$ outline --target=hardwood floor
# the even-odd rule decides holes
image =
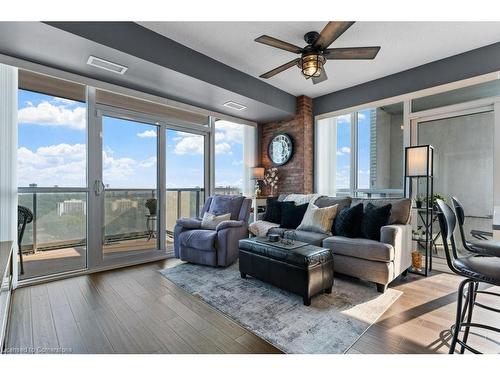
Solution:
[[[8,352],[15,352],[19,349],[30,352],[35,348],[42,348],[45,352],[70,353],[281,353],[276,348],[224,316],[198,298],[187,293],[156,272],[163,268],[177,264],[175,259],[110,271],[17,289],[14,293],[12,316],[7,345]],[[354,344],[348,353],[424,353],[447,352],[447,333],[454,318],[456,291],[460,279],[453,274],[437,273],[427,278],[411,275],[391,286],[404,293],[363,336]],[[498,344],[483,339],[478,342],[479,348],[487,352],[498,352],[500,339],[489,334]],[[475,318],[498,326],[498,316],[478,310]],[[469,341],[478,341],[478,337],[474,335]]]

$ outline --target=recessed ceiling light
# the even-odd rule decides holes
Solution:
[[[226,107],[236,110],[240,111],[247,108],[247,107],[243,105],[232,101],[229,101],[223,104]]]
[[[87,62],[88,65],[116,73],[122,75],[126,72],[128,68],[122,65],[105,60],[94,56],[90,56]]]

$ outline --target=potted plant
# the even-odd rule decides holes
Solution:
[[[425,202],[426,200],[426,205],[429,207],[433,207],[433,206],[436,202],[437,199],[440,199],[446,202],[446,197],[439,193],[435,193],[431,196],[426,197]]]
[[[416,208],[422,208],[422,204],[424,200],[424,196],[420,194],[416,196],[415,199]]]

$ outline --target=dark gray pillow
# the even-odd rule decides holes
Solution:
[[[332,233],[337,236],[342,236],[351,238],[355,238],[360,237],[360,228],[363,217],[364,208],[362,202],[357,205],[349,208],[345,208],[339,213],[337,215],[333,224]]]
[[[406,224],[410,221],[411,204],[411,200],[407,198],[377,198],[371,199],[353,198],[352,200],[351,207],[363,202],[365,209],[368,203],[372,203],[375,207],[379,207],[391,204],[392,208],[391,213],[388,224]]]
[[[391,203],[381,207],[377,207],[370,202],[368,202],[365,209],[361,223],[361,234],[363,238],[372,239],[370,240],[380,241],[380,228],[388,224],[391,213]]]

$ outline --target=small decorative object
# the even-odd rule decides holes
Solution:
[[[269,144],[268,149],[268,154],[270,159],[274,164],[279,166],[283,165],[289,161],[292,156],[293,152],[293,145],[291,137],[287,134],[283,133],[277,135],[273,138]]]
[[[279,179],[278,172],[277,168],[274,167],[267,170],[264,176],[264,181],[265,185],[269,185],[270,187],[270,195],[274,197],[274,191],[278,184]]]
[[[280,235],[278,234],[269,234],[268,237],[268,241],[271,242],[279,242],[280,238]]]
[[[422,226],[417,226],[419,227],[415,230],[412,230],[413,238],[417,240],[420,240],[424,238],[426,232],[425,231]]]
[[[422,204],[424,199],[424,196],[422,195],[417,195],[415,199],[416,208],[422,208]]]
[[[283,232],[283,236],[282,241],[281,239],[282,244],[289,246],[294,244],[296,237],[296,235],[295,230],[287,230]]]
[[[411,253],[412,257],[412,268],[417,271],[421,271],[422,267],[423,259],[422,253],[420,253],[420,252],[416,250]]]

